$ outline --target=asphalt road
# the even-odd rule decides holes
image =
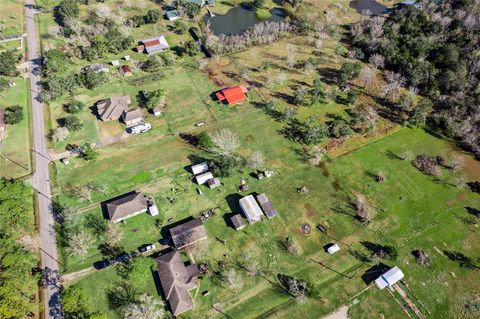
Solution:
[[[39,95],[41,88],[40,82],[41,78],[39,70],[40,58],[39,36],[37,26],[35,19],[34,0],[25,0],[25,17],[28,51],[27,57],[29,61],[31,105],[32,109],[33,142],[33,149],[35,160],[35,171],[31,180],[31,184],[37,192],[39,220],[41,265],[43,273],[44,305],[44,318],[48,319],[53,318],[63,318],[62,312],[60,296],[61,289],[59,267],[52,209],[50,179],[48,169],[48,165],[50,161],[46,141],[46,134],[44,114],[44,105],[40,102]]]

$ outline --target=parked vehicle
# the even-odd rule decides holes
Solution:
[[[104,260],[96,262],[95,262],[93,266],[94,266],[94,268],[98,270],[103,269],[111,265],[111,262],[108,260]]]
[[[151,128],[151,124],[149,123],[143,123],[145,124],[141,124],[127,128],[127,132],[130,134],[138,134],[146,132],[150,130]]]
[[[146,253],[155,249],[157,247],[153,244],[149,244],[145,245],[139,248],[140,253]]]
[[[116,262],[123,263],[128,261],[133,257],[128,253],[125,253],[118,255],[115,259]]]

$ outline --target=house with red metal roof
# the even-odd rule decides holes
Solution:
[[[246,94],[247,92],[247,88],[243,86],[239,85],[241,86],[236,86],[223,89],[215,93],[216,96],[219,101],[222,102],[226,103],[227,105],[231,105],[245,101],[247,98]]]
[[[156,36],[144,39],[140,41],[138,46],[137,47],[137,51],[140,52],[145,52],[150,55],[151,54],[153,54],[161,52],[169,48],[169,46],[164,36],[162,35],[158,35]]]

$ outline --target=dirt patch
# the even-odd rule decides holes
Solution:
[[[221,57],[223,58],[219,58],[215,63],[216,65],[221,66],[225,66],[229,64],[230,64],[230,62],[228,58]]]
[[[322,319],[348,319],[348,306],[343,305],[334,312],[328,315],[323,317]]]
[[[304,206],[306,210],[306,217],[309,219],[315,219],[318,215],[319,211],[310,203],[306,203]]]

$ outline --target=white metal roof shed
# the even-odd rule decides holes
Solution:
[[[403,272],[396,266],[395,266],[383,274],[378,278],[375,281],[375,283],[379,289],[383,289],[386,287],[391,286],[403,278],[404,276]]]
[[[254,195],[249,195],[240,199],[239,202],[241,208],[245,216],[251,225],[252,224],[262,219],[263,213],[260,207],[253,196]]]

